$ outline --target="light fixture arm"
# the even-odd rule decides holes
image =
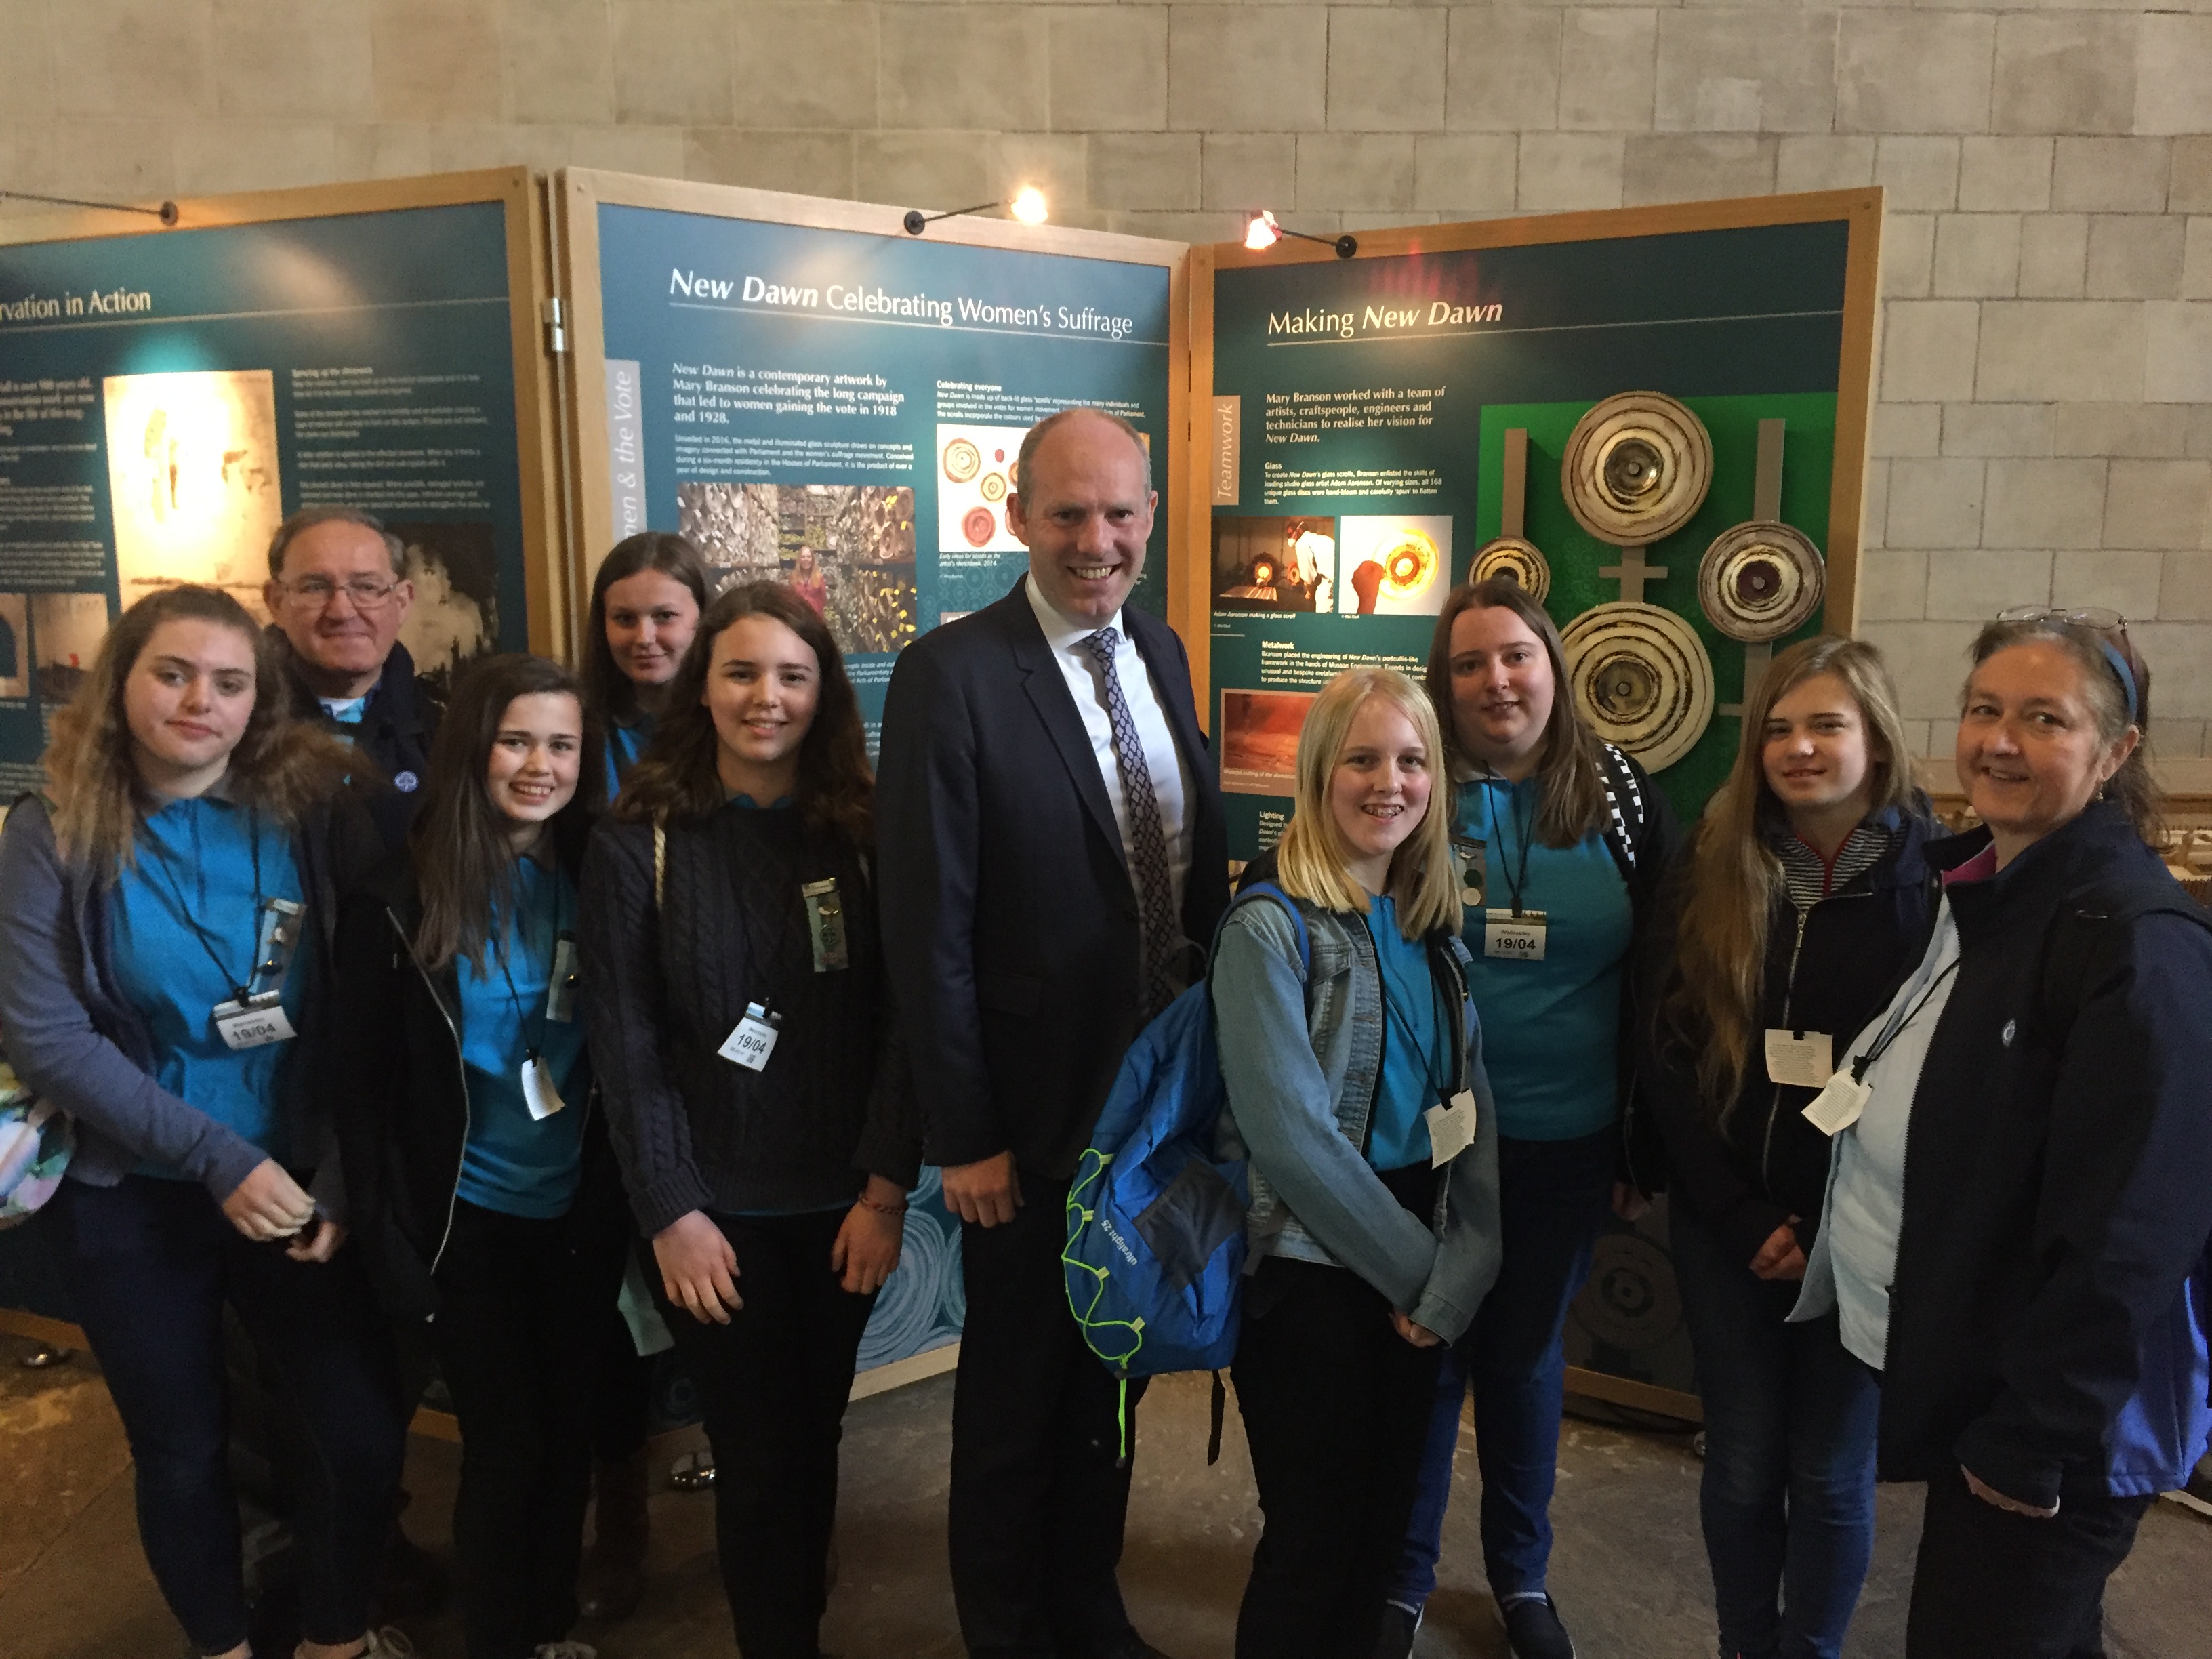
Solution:
[[[974,214],[1006,204],[1001,200],[994,199],[967,208],[933,214],[925,214],[918,210],[909,210],[904,214],[902,221],[903,227],[908,235],[918,236],[922,234],[927,225],[942,219]]]
[[[1275,228],[1280,235],[1289,236],[1333,247],[1338,258],[1348,259],[1356,256],[1358,246],[1355,237],[1350,234],[1344,234],[1334,238],[1299,232],[1277,224]]]
[[[164,226],[173,227],[179,222],[179,213],[175,201],[165,200],[156,208],[41,194],[0,187],[0,199],[15,199],[49,204],[138,214],[156,217]]]

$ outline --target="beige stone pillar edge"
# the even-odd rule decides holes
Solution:
[[[140,216],[88,210],[0,219],[0,246],[131,235],[167,235],[191,230],[486,202],[504,204],[529,641],[533,651],[563,657],[571,646],[574,628],[558,523],[553,421],[540,324],[551,274],[538,188],[528,168],[518,167],[178,200],[176,225],[152,230]]]

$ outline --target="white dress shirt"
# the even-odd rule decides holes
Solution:
[[[1115,656],[1116,675],[1138,732],[1159,811],[1169,870],[1172,911],[1180,922],[1184,890],[1192,855],[1192,833],[1187,808],[1193,793],[1186,766],[1176,744],[1162,697],[1118,611],[1107,623],[1096,623],[1068,617],[1051,606],[1032,574],[1024,584],[1026,596],[1081,718],[1113,808],[1127,865],[1132,862],[1131,817],[1114,749],[1112,726],[1098,662],[1085,641],[1104,626],[1115,627],[1119,641]]]

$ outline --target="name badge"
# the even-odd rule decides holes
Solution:
[[[757,1003],[750,1003],[746,1013],[717,1051],[721,1057],[745,1068],[759,1072],[764,1069],[780,1034],[781,1018]]]
[[[846,969],[848,964],[846,927],[836,880],[833,878],[803,884],[802,890],[807,910],[813,955],[813,969],[817,973]]]
[[[556,942],[544,1012],[549,1020],[573,1023],[579,979],[577,945],[573,933],[562,933]]]
[[[1428,1108],[1424,1115],[1431,1142],[1432,1168],[1445,1165],[1474,1142],[1478,1127],[1478,1107],[1472,1091],[1462,1090],[1447,1103]]]
[[[526,1059],[520,1069],[520,1081],[525,1102],[533,1121],[542,1121],[563,1109],[565,1104],[552,1079],[550,1069],[535,1055]]]
[[[1486,885],[1486,846],[1481,840],[1454,836],[1451,844],[1461,892],[1462,908],[1479,908],[1483,907]]]
[[[1765,1054],[1769,1080],[1778,1085],[1816,1088],[1823,1087],[1835,1070],[1832,1059],[1832,1039],[1830,1034],[1816,1032],[1793,1033],[1786,1030],[1768,1029],[1764,1035]]]
[[[1871,1095],[1870,1086],[1853,1078],[1847,1067],[1835,1071],[1813,1101],[1803,1109],[1802,1115],[1825,1133],[1832,1136],[1856,1122]]]
[[[212,1012],[216,1030],[229,1049],[239,1052],[292,1039],[296,1034],[275,991],[240,1000],[234,1000],[217,1005]]]
[[[1494,908],[1487,910],[1484,934],[1484,954],[1487,958],[1542,962],[1546,954],[1547,913],[1540,910],[1526,910],[1516,914],[1510,908]]]

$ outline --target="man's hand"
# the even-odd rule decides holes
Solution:
[[[668,1299],[701,1322],[730,1323],[729,1314],[744,1306],[734,1281],[740,1273],[733,1250],[720,1227],[701,1211],[688,1212],[653,1237],[653,1247]]]
[[[1763,1280],[1802,1280],[1807,1267],[1806,1259],[1792,1229],[1800,1218],[1792,1215],[1788,1222],[1776,1229],[1757,1252],[1749,1265],[1754,1276]]]
[[[2012,1498],[1991,1488],[1961,1465],[1960,1469],[1971,1492],[1984,1501],[2001,1510],[2034,1519],[2048,1519],[2055,1517],[2059,1511],[2059,1505],[2055,1504],[2048,1508],[2033,1506]]]
[[[250,1240],[264,1243],[297,1235],[313,1216],[313,1201],[273,1158],[264,1158],[222,1202],[222,1212],[238,1231]]]
[[[990,1158],[963,1164],[946,1166],[941,1170],[945,1203],[964,1222],[988,1227],[1011,1222],[1023,1201],[1011,1149]]]
[[[295,1237],[286,1249],[287,1255],[293,1260],[309,1263],[327,1263],[341,1247],[347,1235],[345,1226],[326,1218],[321,1218],[317,1223],[311,1223],[312,1230]]]
[[[1408,1316],[1393,1308],[1390,1315],[1393,1329],[1396,1334],[1417,1348],[1425,1348],[1438,1346],[1442,1340],[1436,1333],[1410,1320]]]
[[[830,1263],[833,1272],[841,1275],[841,1287],[848,1293],[866,1295],[878,1291],[898,1264],[902,1243],[905,1195],[896,1184],[881,1176],[871,1176],[862,1198],[851,1207],[834,1243]]]
[[[1613,1213],[1622,1221],[1632,1224],[1650,1212],[1652,1206],[1650,1198],[1629,1182],[1615,1181],[1613,1184],[1611,1204]]]

